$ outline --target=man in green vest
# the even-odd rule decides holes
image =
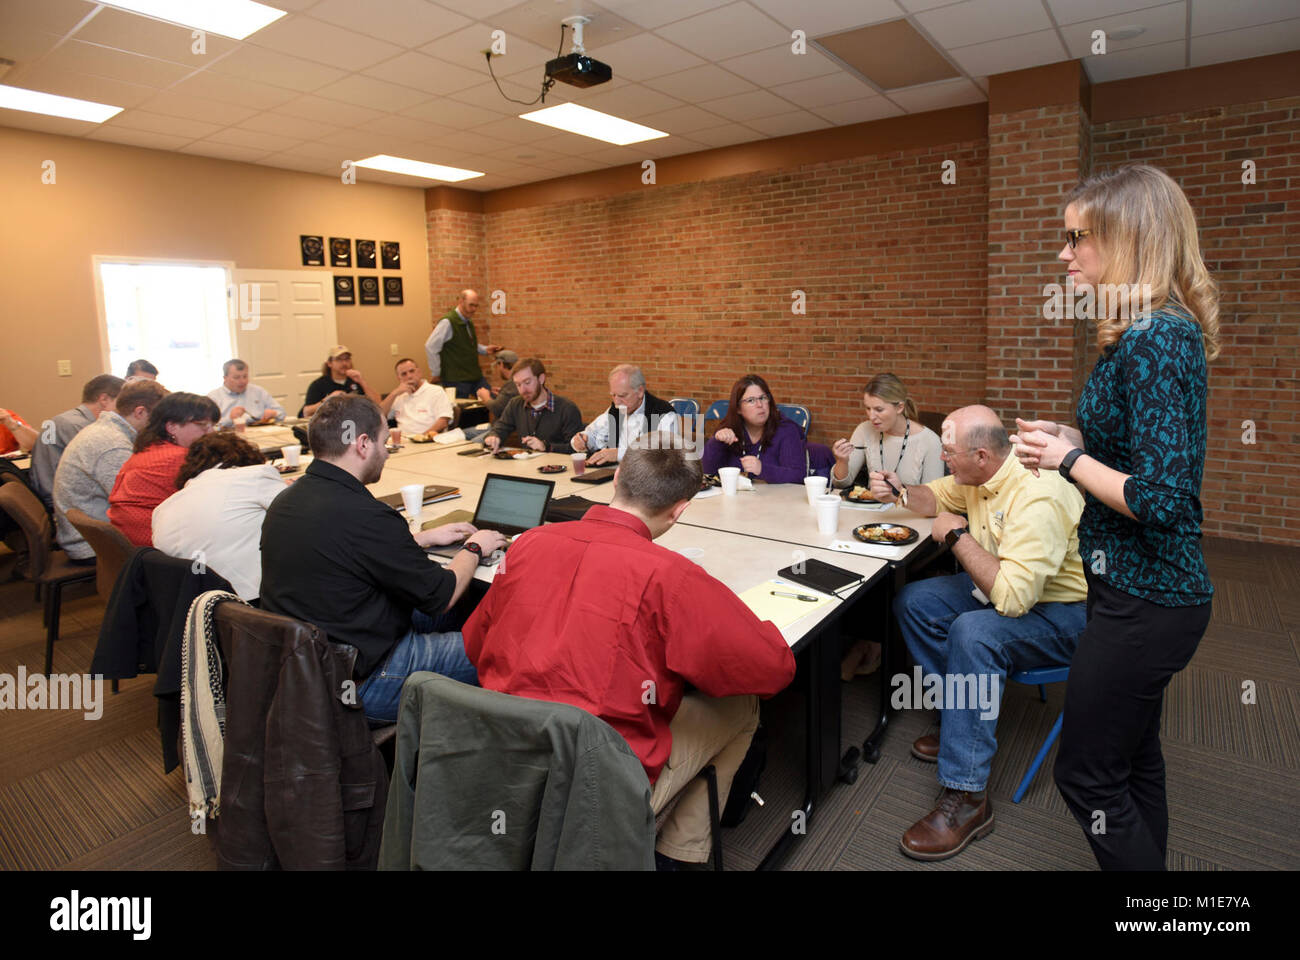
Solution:
[[[491,391],[479,365],[478,356],[482,354],[495,354],[502,348],[496,345],[480,345],[472,321],[480,305],[477,292],[469,288],[460,292],[456,306],[437,321],[425,345],[431,382],[455,388],[458,398],[477,398],[484,403],[491,399]]]

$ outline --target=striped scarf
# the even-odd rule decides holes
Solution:
[[[218,639],[213,618],[216,605],[227,600],[243,603],[235,594],[213,589],[197,596],[188,611],[182,643],[182,672],[181,703],[183,758],[185,767],[191,817],[218,818],[220,811],[220,783],[224,748],[225,698]]]

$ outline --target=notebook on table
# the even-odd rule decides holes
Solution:
[[[615,472],[615,468],[611,467],[603,468],[589,469],[581,476],[575,475],[572,479],[573,482],[594,485],[603,483],[612,480]]]
[[[553,492],[554,481],[497,474],[487,474],[471,523],[477,528],[496,531],[508,537],[512,537],[542,524]],[[452,556],[462,548],[460,543],[446,546],[428,548],[426,553],[446,557]],[[455,521],[440,517],[424,525],[424,529]]]
[[[426,504],[454,498],[460,496],[459,487],[436,485],[425,485],[422,502]],[[376,498],[382,502],[400,511],[404,509],[403,499],[400,492]]]
[[[861,583],[864,578],[856,573],[816,559],[807,559],[799,563],[778,571],[778,576],[790,581],[828,594],[837,595],[844,589]]]

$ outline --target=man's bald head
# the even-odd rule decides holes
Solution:
[[[996,412],[984,405],[970,405],[953,411],[943,424],[943,440],[950,445],[969,450],[985,449],[1000,459],[1006,456],[1011,450],[1009,436]]]
[[[458,303],[463,305],[471,302],[476,306],[478,302],[478,295],[475,290],[467,288],[461,291],[458,296]]]

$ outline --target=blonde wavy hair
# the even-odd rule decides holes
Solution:
[[[1171,302],[1189,312],[1200,325],[1207,362],[1220,355],[1218,289],[1201,256],[1194,213],[1183,191],[1168,174],[1150,165],[1138,164],[1096,174],[1080,182],[1065,198],[1063,209],[1075,204],[1081,226],[1087,226],[1105,264],[1100,284],[1150,288],[1152,310],[1158,310]],[[1097,344],[1101,350],[1116,343],[1134,320],[1132,316],[1102,315],[1098,314]]]
[[[912,420],[919,420],[919,415],[916,403],[911,397],[901,379],[891,373],[883,373],[874,377],[864,388],[864,395],[876,396],[887,402],[896,404],[900,403],[904,405],[904,415]]]

